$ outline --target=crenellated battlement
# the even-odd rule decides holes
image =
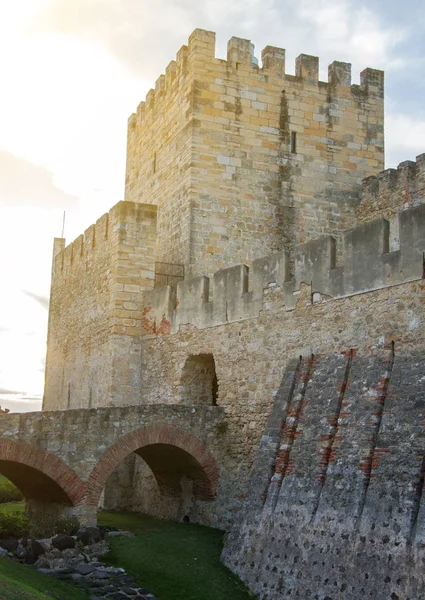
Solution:
[[[141,101],[138,106],[136,113],[132,113],[129,118],[128,123],[129,131],[131,131],[138,123],[151,115],[161,108],[162,102],[166,96],[178,92],[179,88],[183,87],[185,81],[188,75],[187,63],[188,51],[188,46],[183,45],[176,56],[176,60],[172,60],[166,68],[165,73],[160,75],[155,82],[155,88],[151,88],[146,95],[145,101]]]
[[[53,262],[53,266],[52,270],[54,275],[57,276],[61,273],[64,275],[68,274],[74,266],[77,267],[84,260],[88,259],[96,249],[104,249],[105,243],[108,239],[109,220],[114,208],[108,213],[102,215],[95,223],[90,226],[79,236],[67,246],[65,238],[55,238]]]
[[[384,165],[383,89],[384,73],[367,67],[361,74],[359,85],[352,85],[350,63],[335,61],[328,66],[328,82],[319,81],[319,58],[302,53],[296,60],[294,75],[287,74],[286,55],[284,48],[265,46],[259,66],[251,40],[233,37],[228,42],[226,59],[216,58],[215,33],[197,29],[157,81],[129,121],[126,178],[126,200],[158,205],[158,233],[157,256],[159,261],[182,264],[190,275],[212,274],[219,269],[283,250],[292,251],[295,246],[325,235],[336,235],[354,225],[354,206],[361,179],[378,172]],[[332,203],[327,200],[332,189]]]
[[[401,211],[425,203],[425,153],[416,157],[416,161],[405,161],[399,164],[397,169],[387,169],[374,176],[370,176],[363,181],[360,193],[361,202],[356,208],[356,217],[358,221],[365,221],[379,217],[383,217],[392,220]]]
[[[120,201],[111,210],[100,217],[95,224],[90,225],[85,231],[67,246],[64,238],[55,238],[54,244],[52,272],[55,277],[66,277],[82,266],[86,269],[98,258],[103,261],[109,255],[118,252],[120,243],[134,244],[130,230],[135,227],[143,231],[143,223],[149,224],[150,219],[156,219],[156,207],[124,201]],[[152,242],[152,232],[150,238],[144,242]],[[129,238],[126,242],[125,238]]]
[[[408,185],[419,193],[422,192],[422,196],[425,196],[425,153],[416,156],[416,161],[404,161],[398,164],[397,169],[390,168],[382,171],[376,175],[364,179],[362,184],[361,197],[372,195],[377,196],[383,195],[384,196],[388,189],[398,186]]]
[[[351,85],[351,63],[335,61],[328,66],[328,82],[319,81],[319,57],[303,54],[297,56],[295,64],[295,76],[286,73],[285,49],[267,45],[261,52],[261,67],[254,53],[254,44],[249,40],[232,36],[227,45],[227,60],[216,57],[215,50],[215,32],[197,29],[189,37],[188,45],[183,45],[176,56],[176,60],[171,61],[163,74],[159,76],[155,83],[155,88],[148,91],[145,101],[140,103],[136,112],[129,117],[129,126],[133,127],[138,121],[142,121],[149,116],[152,111],[160,110],[166,96],[175,92],[187,78],[197,79],[205,74],[205,69],[214,69],[221,66],[236,79],[240,79],[241,72],[252,77],[259,82],[268,82],[269,78],[282,78],[289,86],[293,83],[320,86],[325,93],[328,87],[341,87],[350,88],[352,94],[357,97],[361,92],[365,97],[370,96],[383,97],[384,71],[367,68],[360,73],[360,85]]]
[[[169,286],[145,292],[143,331],[145,335],[153,334],[176,333],[181,325],[190,324],[200,329],[257,317],[263,309],[264,290],[270,286],[277,286],[282,290],[283,304],[286,310],[296,309],[298,296],[302,284],[311,285],[311,302],[341,298],[380,289],[423,278],[425,243],[425,205],[404,211],[399,216],[400,249],[389,252],[389,222],[383,219],[368,222],[345,233],[343,241],[343,265],[336,266],[336,241],[330,235],[297,247],[293,256],[294,266],[291,275],[289,270],[290,258],[285,252],[253,261],[251,270],[244,264],[219,271],[210,279],[206,277],[198,277],[178,283],[176,293]]]

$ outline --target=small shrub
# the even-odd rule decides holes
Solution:
[[[69,535],[75,535],[80,528],[80,524],[78,518],[74,515],[70,516],[60,515],[57,520],[55,527],[55,533],[61,533]]]
[[[31,524],[31,533],[35,538],[50,537],[59,533],[70,535],[75,535],[80,527],[79,521],[76,516],[57,515],[47,510],[45,511],[40,510],[38,511],[31,511],[29,517]]]
[[[10,481],[6,479],[2,479],[0,482],[0,504],[4,503],[20,501],[24,498],[18,488]]]
[[[17,539],[29,535],[31,527],[30,519],[25,514],[19,513],[10,513],[4,512],[0,514],[0,539]]]

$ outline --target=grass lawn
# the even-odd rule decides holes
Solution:
[[[220,555],[223,543],[223,533],[213,529],[196,525],[162,521],[146,515],[131,513],[116,513],[100,512],[98,520],[99,524],[110,525],[132,531],[138,535],[134,538],[114,538],[110,540],[111,551],[107,558],[110,563],[124,568],[138,579],[141,584],[149,588],[161,600],[248,600],[254,598],[247,589],[220,561]]]
[[[0,513],[3,512],[13,513],[20,512],[24,512],[25,507],[25,503],[24,501],[20,501],[18,502],[14,502],[4,503],[0,504]]]
[[[88,600],[88,596],[78,590],[74,587],[63,582],[58,581],[51,577],[38,572],[30,567],[4,559],[0,559],[0,600]]]
[[[7,502],[18,501],[22,499],[22,495],[13,483],[2,475],[0,473],[0,504]]]
[[[111,552],[104,560],[115,566],[122,567],[139,581],[140,585],[148,587],[161,600],[253,600],[247,588],[219,561],[223,543],[223,533],[213,529],[191,524],[183,524],[161,520],[145,515],[134,513],[99,512],[98,523],[132,531],[136,534],[135,538],[110,538]],[[61,600],[88,600],[86,596],[70,587],[38,573],[27,567],[4,560],[0,560],[0,600],[44,600],[49,597]],[[0,511],[19,512],[24,511],[24,502],[0,504]],[[50,596],[42,594],[44,590],[49,592]],[[25,595],[35,589],[32,595]],[[60,585],[61,589],[54,587]]]

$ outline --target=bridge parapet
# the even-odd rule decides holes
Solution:
[[[0,440],[12,440],[17,445],[31,445],[40,450],[54,454],[62,460],[84,480],[88,479],[93,469],[106,451],[123,437],[137,430],[154,426],[168,427],[195,437],[210,448],[213,453],[220,452],[220,437],[217,426],[224,421],[224,409],[216,406],[207,407],[203,406],[157,405],[134,406],[35,412],[31,413],[0,415]]]

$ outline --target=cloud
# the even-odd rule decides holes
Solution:
[[[386,168],[394,168],[401,162],[407,160],[415,160],[416,156],[425,152],[425,119],[418,119],[408,115],[398,114],[393,113],[386,116]]]
[[[144,2],[140,0],[122,0],[118,2],[109,0],[90,1],[86,0],[50,0],[34,20],[31,28],[35,31],[58,31],[65,34],[85,37],[104,46],[117,58],[146,76],[156,78],[170,59],[170,48],[174,54],[178,47],[180,38],[186,37],[188,32],[196,27],[196,16],[199,11],[192,0],[183,0],[178,3],[167,0],[157,0],[153,2]]]
[[[2,175],[0,179],[0,206],[5,206],[28,205],[46,208],[66,208],[76,203],[77,198],[65,192],[56,186],[53,182],[53,174],[48,170],[43,167],[34,164],[9,152],[0,150],[0,171]]]
[[[0,397],[3,395],[21,395],[25,393],[23,391],[19,391],[11,390],[3,388],[0,388]]]
[[[46,310],[48,310],[49,304],[49,298],[47,297],[38,295],[30,291],[26,290],[22,290],[23,293],[33,299]]]
[[[325,0],[300,0],[298,14],[306,25],[311,27],[310,35],[316,38],[318,47],[336,53],[338,60],[355,60],[376,68],[385,68],[386,71],[404,66],[404,60],[395,52],[396,46],[407,36],[404,27],[383,24],[378,13],[359,3],[355,5],[347,0],[341,0],[337,3],[330,3]]]
[[[41,410],[42,402],[42,398],[39,396],[28,396],[15,394],[14,392],[10,393],[2,394],[0,389],[0,405],[3,409],[5,408],[9,409],[11,413],[16,412],[20,413],[25,412],[32,412]]]
[[[404,63],[401,56],[393,54],[396,45],[405,38],[405,27],[384,22],[380,15],[384,14],[381,8],[374,10],[364,3],[351,0],[300,0],[296,3],[289,0],[204,0],[203,4],[195,0],[158,0],[154,2],[145,2],[141,0],[91,0],[49,0],[32,24],[36,31],[54,31],[73,36],[82,36],[102,45],[127,66],[152,79],[158,77],[181,44],[186,42],[188,34],[196,27],[217,30],[220,35],[254,37],[264,46],[268,44],[297,48],[299,52],[314,53],[322,55],[335,54],[332,59],[357,61],[378,68],[400,68]]]

